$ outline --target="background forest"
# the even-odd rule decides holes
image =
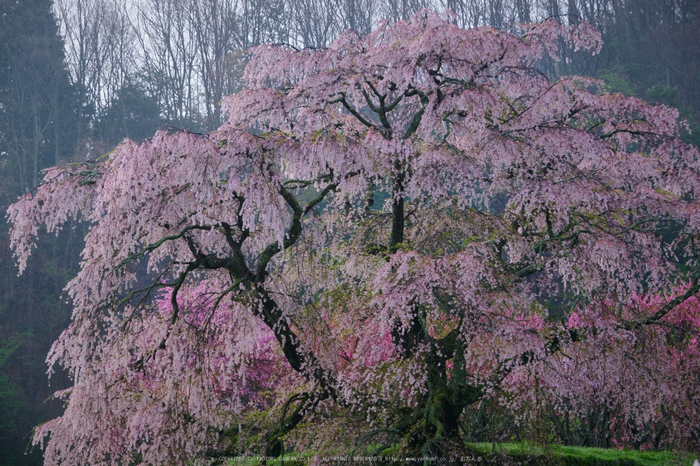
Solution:
[[[194,0],[0,0],[0,206],[3,210],[20,195],[38,185],[43,167],[99,158],[126,137],[136,140],[149,137],[161,126],[170,125],[208,133],[222,123],[221,98],[237,91],[249,48],[263,43],[287,43],[297,47],[324,47],[348,27],[365,34],[378,19],[401,20],[426,7],[454,10],[460,27],[488,25],[518,33],[520,24],[555,16],[564,22],[587,21],[602,33],[605,45],[598,56],[573,55],[561,63],[543,62],[540,68],[552,78],[566,74],[588,75],[604,80],[611,90],[679,108],[694,132],[684,136],[697,144],[700,140],[700,0]],[[8,248],[7,227],[3,222],[0,233],[0,464],[41,464],[40,451],[25,455],[33,426],[59,415],[60,404],[43,401],[68,380],[56,375],[48,387],[44,358],[51,344],[68,324],[71,308],[59,297],[63,285],[75,274],[84,233],[79,224],[43,241],[47,244],[31,257],[29,270],[20,278]]]

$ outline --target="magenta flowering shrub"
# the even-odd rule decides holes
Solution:
[[[577,337],[562,347],[560,357],[551,359],[547,368],[542,364],[541,382],[556,406],[583,417],[590,408],[611,413],[607,425],[610,444],[621,447],[656,448],[690,448],[699,440],[700,388],[697,382],[700,371],[700,355],[698,343],[700,332],[700,304],[696,296],[689,297],[675,306],[661,318],[655,319],[656,313],[687,291],[691,283],[677,287],[669,296],[645,296],[635,295],[625,303],[608,299],[598,305],[571,312],[565,325],[566,330]],[[646,321],[649,325],[632,324]]]
[[[181,290],[177,297],[182,320],[190,326],[195,335],[194,344],[207,346],[213,352],[206,357],[213,357],[211,374],[214,379],[215,393],[222,399],[226,398],[239,400],[241,406],[262,408],[270,407],[270,403],[276,401],[273,393],[281,381],[288,375],[291,369],[278,351],[274,334],[260,319],[244,320],[246,315],[240,316],[241,308],[217,303],[213,293],[208,292],[205,285],[200,284],[192,289]],[[171,318],[173,311],[171,296],[164,292],[157,300],[157,306],[162,318],[167,319]],[[236,356],[229,346],[234,332],[239,334],[236,350],[242,352]],[[191,370],[197,363],[194,350],[187,367]],[[197,333],[206,335],[209,340],[197,341]]]
[[[75,387],[55,395],[60,397],[71,396],[64,415],[37,428],[36,437],[39,442],[48,434],[52,440],[46,447],[46,458],[61,457],[69,453],[81,463],[93,464],[104,460],[104,455],[135,461],[145,457],[166,459],[184,463],[192,459],[201,448],[215,446],[216,430],[234,428],[250,409],[264,410],[279,402],[274,391],[283,383],[300,383],[279,351],[273,333],[259,320],[235,303],[217,302],[204,285],[181,289],[178,295],[179,319],[172,323],[173,308],[170,293],[165,292],[137,318],[133,315],[123,320],[123,324],[136,338],[125,339],[121,328],[104,335],[99,355],[95,358],[104,370],[89,365],[82,373],[74,373]],[[93,446],[81,454],[56,448],[61,444],[72,445],[81,443]]]

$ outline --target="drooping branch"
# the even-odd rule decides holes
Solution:
[[[283,185],[279,187],[279,192],[286,202],[292,211],[293,215],[292,220],[286,234],[282,247],[277,242],[269,244],[263,251],[258,259],[256,270],[256,280],[262,283],[265,279],[267,266],[272,258],[283,249],[287,249],[296,243],[302,232],[302,217],[309,213],[313,208],[325,199],[327,195],[338,187],[339,182],[337,181],[327,185],[316,197],[303,207],[299,203],[295,196]],[[345,178],[350,178],[357,175],[359,172],[349,172]]]
[[[320,402],[327,398],[327,394],[322,391],[315,391],[311,393],[306,392],[294,394],[288,399],[283,408],[279,427],[267,437],[266,455],[274,457],[280,456],[283,452],[283,444],[282,440],[285,435],[290,432],[303,420],[305,415],[314,411]],[[291,404],[299,400],[299,404],[288,417],[287,412]]]
[[[319,386],[326,399],[329,395],[333,399],[337,398],[335,377],[330,370],[325,368],[311,351],[303,347],[300,340],[290,325],[289,321],[272,297],[262,285],[258,285],[256,289],[262,305],[253,309],[254,313],[263,320],[268,327],[273,331],[276,338],[281,347],[286,359],[292,368]]]
[[[158,345],[146,354],[141,357],[136,361],[130,364],[130,367],[135,370],[142,370],[146,362],[154,357],[157,351],[165,349],[167,341],[170,335],[173,326],[177,320],[180,310],[177,300],[177,296],[188,275],[202,264],[199,259],[189,263],[185,270],[182,271],[174,285],[171,294],[171,301],[172,311],[170,320],[170,324],[165,334]]]
[[[359,113],[347,100],[345,94],[346,93],[339,93],[340,97],[336,98],[329,101],[330,104],[337,103],[341,103],[346,110],[350,112],[353,116],[365,126],[369,128],[376,128],[376,126]]]
[[[393,130],[387,118],[387,114],[390,110],[386,107],[385,102],[386,96],[377,91],[377,90],[370,80],[365,81],[379,101],[379,105],[374,105],[371,99],[365,90],[361,89],[367,103],[371,110],[375,112],[379,117],[384,130],[384,134],[387,139],[391,139],[392,137]]]
[[[313,381],[321,388],[316,403],[321,399],[329,397],[336,398],[336,383],[335,378],[331,372],[324,368],[312,352],[303,347],[300,340],[290,325],[282,310],[264,287],[268,264],[277,253],[294,245],[302,233],[302,217],[310,211],[338,186],[338,181],[327,185],[316,197],[303,207],[299,203],[295,196],[282,185],[278,188],[280,195],[284,198],[288,206],[292,211],[293,216],[284,241],[281,248],[278,242],[268,245],[258,259],[255,277],[254,289],[259,297],[261,306],[253,306],[253,312],[260,317],[273,332],[281,347],[286,359],[294,370],[305,375],[308,379]],[[354,172],[346,176],[355,176]]]
[[[691,276],[691,286],[682,295],[678,296],[660,308],[656,313],[640,322],[636,322],[632,324],[632,328],[644,325],[656,324],[665,316],[675,308],[700,292],[700,274],[696,273]]]
[[[300,235],[302,230],[301,219],[304,213],[297,200],[284,186],[279,186],[279,192],[292,210],[293,216],[290,226],[283,241],[282,247],[276,242],[269,244],[261,254],[258,260],[256,271],[256,282],[263,283],[266,277],[268,264],[276,254],[282,250],[282,248],[286,249],[295,244]]]
[[[407,96],[418,95],[420,99],[421,103],[421,107],[414,115],[406,129],[404,133],[403,138],[405,140],[412,136],[417,130],[421,122],[424,113],[430,101],[427,95],[417,88],[411,87],[406,93]]]
[[[154,243],[145,246],[137,253],[129,256],[122,260],[113,270],[113,272],[118,270],[128,263],[141,259],[147,254],[157,249],[166,242],[182,238],[191,231],[196,230],[203,230],[208,231],[212,229],[212,226],[208,225],[192,225],[185,228],[176,234],[167,236],[164,237]]]

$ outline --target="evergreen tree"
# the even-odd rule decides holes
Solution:
[[[63,53],[64,48],[51,8],[51,0],[0,0],[0,208],[3,213],[12,201],[38,184],[42,168],[66,161],[72,156],[75,127],[72,101],[73,95]],[[51,241],[47,250],[38,260],[32,274],[25,277],[17,277],[8,248],[7,225],[3,221],[0,228],[0,351],[0,465],[41,464],[41,454],[25,455],[33,427],[58,414],[61,408],[59,403],[43,404],[51,390],[46,381],[44,359],[52,341],[68,323],[69,307],[56,297],[69,273],[66,263],[75,263],[75,252],[70,246],[79,235],[74,231],[68,231],[58,240]]]

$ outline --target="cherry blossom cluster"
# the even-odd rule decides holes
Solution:
[[[698,366],[696,294],[700,291],[696,244],[700,238],[700,153],[680,140],[677,110],[602,91],[601,82],[570,76],[551,83],[535,66],[563,46],[598,52],[601,37],[586,24],[566,26],[552,20],[525,27],[521,37],[489,28],[461,30],[446,15],[423,10],[407,21],[381,24],[364,38],[348,30],[327,49],[309,51],[277,46],[257,47],[244,76],[249,88],[226,99],[227,122],[209,136],[166,127],[144,142],[125,141],[102,161],[48,170],[43,185],[10,207],[11,243],[22,272],[42,224],[51,232],[78,215],[90,224],[79,274],[65,288],[74,305],[72,324],[54,344],[47,361],[69,370],[75,387],[59,394],[68,403],[64,415],[38,428],[34,438],[45,447],[47,464],[170,463],[263,443],[267,454],[281,454],[286,439],[305,431],[309,445],[329,445],[336,430],[383,432],[388,440],[426,454],[443,453],[462,435],[459,418],[466,407],[491,398],[505,399],[514,413],[525,410],[544,393],[555,407],[579,414],[591,406],[609,405],[629,427],[666,422],[668,442],[678,445],[697,440]],[[243,418],[277,416],[276,424],[263,434]],[[564,302],[566,319],[548,315],[550,297]]]

